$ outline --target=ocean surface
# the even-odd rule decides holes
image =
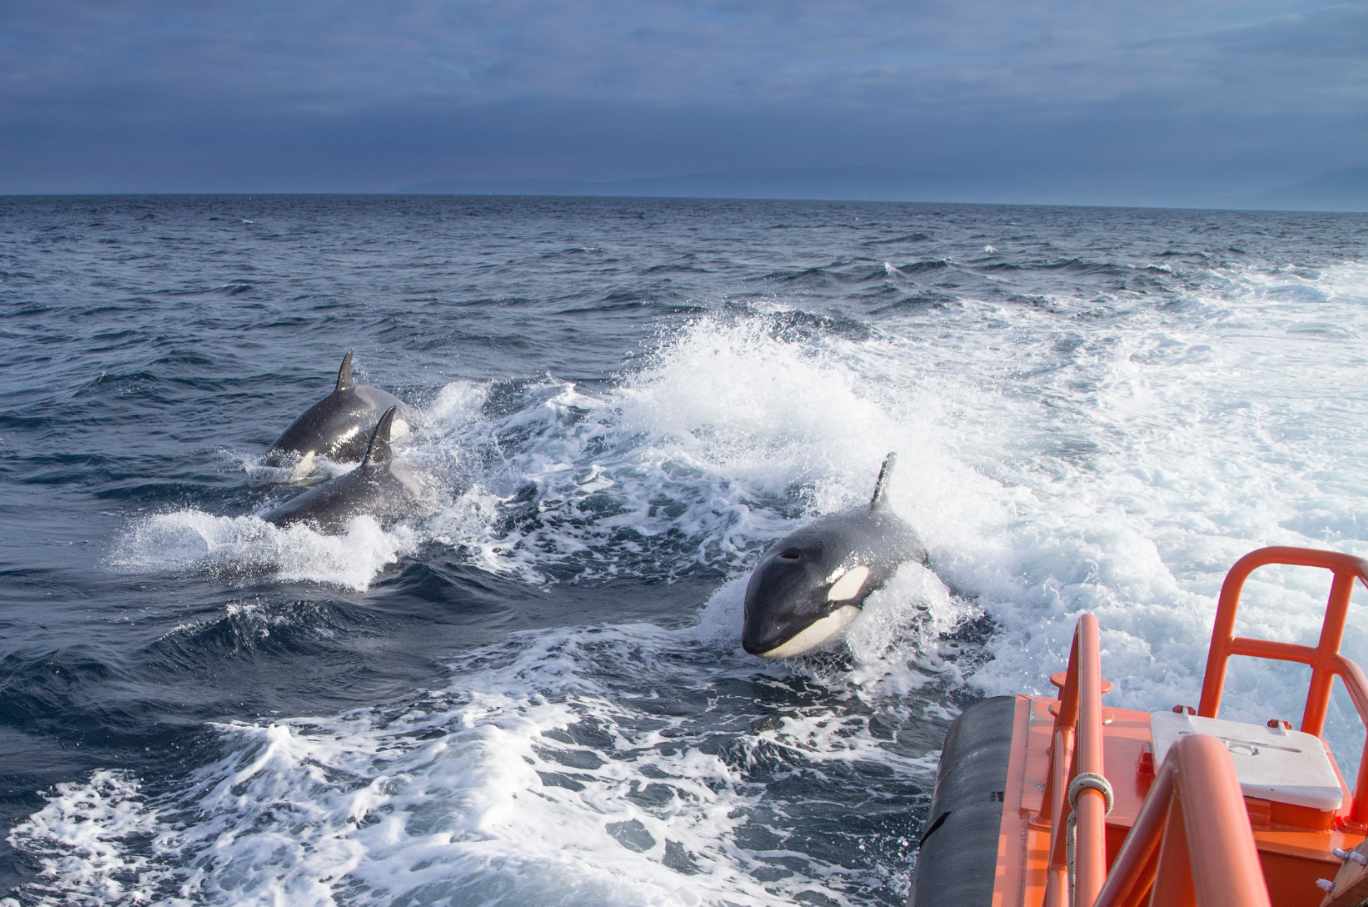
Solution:
[[[0,904],[896,905],[905,899],[944,732],[962,707],[988,694],[1045,688],[1083,611],[1099,614],[1112,704],[1156,708],[1196,702],[1216,590],[1235,558],[1264,543],[1368,551],[1368,216],[989,206],[641,200],[230,196],[0,199]],[[790,663],[764,663],[739,649],[740,605],[747,572],[767,543],[815,516],[867,499],[887,451],[900,452],[893,504],[928,543],[933,571],[909,565],[871,599],[839,650]],[[328,392],[343,352],[354,349],[358,376],[409,401],[419,418],[397,455],[425,477],[425,499],[394,527],[360,516],[338,537],[266,525],[257,515],[303,487],[261,455],[294,417]],[[1241,632],[1314,641],[1327,585],[1320,575],[1268,570],[1252,580]],[[1300,716],[1303,675],[1242,661],[1229,679],[1228,714],[1253,720]],[[1344,764],[1354,766],[1361,737],[1346,701],[1337,700],[1330,733]],[[1345,648],[1368,663],[1368,622],[1351,620]]]

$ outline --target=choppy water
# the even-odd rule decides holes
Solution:
[[[943,732],[960,707],[987,693],[1039,688],[1062,661],[1077,614],[1098,612],[1115,703],[1156,708],[1196,700],[1214,594],[1229,563],[1260,543],[1310,544],[1367,554],[1368,217],[916,205],[529,199],[200,197],[0,200],[0,884],[18,904],[898,904],[904,899]],[[840,653],[791,664],[763,664],[739,651],[740,595],[748,567],[768,541],[815,515],[867,497],[881,456],[901,451],[894,504],[928,542],[936,574],[909,567],[872,599]],[[284,426],[328,390],[341,353],[352,348],[361,377],[412,402],[423,418],[400,455],[429,478],[429,510],[390,530],[359,517],[340,538],[266,525],[254,515],[293,491],[259,456]],[[1252,584],[1247,631],[1307,640],[1317,631],[1320,581],[1275,571]],[[1245,664],[1231,676],[1231,707],[1254,719],[1299,713],[1301,695],[1280,672]],[[1342,751],[1358,745],[1342,707],[1332,719]],[[1355,621],[1346,648],[1368,661],[1368,633]]]

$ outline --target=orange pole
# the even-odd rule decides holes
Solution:
[[[1262,561],[1260,556],[1269,549],[1261,549],[1245,555],[1234,564],[1224,579],[1218,601],[1217,613],[1214,619],[1211,640],[1198,713],[1203,716],[1214,717],[1219,710],[1229,656],[1234,634],[1233,630],[1241,591],[1247,577]]]
[[[1048,800],[1041,801],[1050,811],[1053,823],[1049,845],[1046,889],[1042,907],[1066,907],[1068,900],[1067,856],[1065,835],[1058,833],[1068,820],[1069,806],[1066,800],[1067,787],[1073,771],[1075,727],[1057,727],[1054,734],[1050,771],[1047,782],[1050,787]]]
[[[1094,907],[1118,907],[1137,904],[1152,889],[1151,904],[1216,906],[1236,903],[1245,907],[1271,907],[1242,794],[1230,756],[1219,740],[1202,734],[1180,738],[1164,761]]]
[[[1195,735],[1179,742],[1178,796],[1185,805],[1185,827],[1190,852],[1202,869],[1194,878],[1197,900],[1201,905],[1238,904],[1253,907],[1270,903],[1253,834],[1233,762],[1223,743],[1213,737]]]
[[[1319,736],[1323,729],[1333,678],[1334,665],[1330,661],[1338,654],[1342,639],[1355,576],[1347,571],[1336,571],[1334,578],[1323,622],[1321,635],[1316,651],[1317,659],[1313,667],[1301,729],[1305,732]]]
[[[1364,725],[1368,729],[1368,678],[1357,664],[1341,655],[1336,655],[1334,660],[1335,672],[1341,679]],[[1366,737],[1361,754],[1349,819],[1358,823],[1368,823],[1368,737]]]
[[[1101,791],[1086,788],[1078,794],[1073,880],[1068,877],[1067,842],[1068,820],[1074,808],[1067,800],[1068,785],[1077,773],[1102,774],[1103,768],[1100,649],[1098,621],[1093,614],[1083,614],[1076,627],[1054,727],[1050,769],[1043,804],[1052,821],[1044,906],[1062,907],[1070,902],[1070,881],[1073,885],[1072,903],[1091,903],[1106,876],[1105,829],[1105,798]]]
[[[1300,730],[1319,736],[1323,730],[1334,677],[1341,677],[1363,722],[1368,728],[1368,679],[1356,665],[1339,654],[1355,580],[1368,584],[1368,561],[1343,553],[1292,547],[1268,547],[1245,554],[1229,571],[1223,583],[1215,616],[1198,714],[1214,718],[1219,711],[1228,661],[1233,654],[1309,665],[1311,672]],[[1330,569],[1333,578],[1323,618],[1320,638],[1315,648],[1273,641],[1234,636],[1234,626],[1243,584],[1252,571],[1269,563]],[[1363,747],[1349,817],[1351,821],[1368,825],[1368,738]]]
[[[1181,797],[1172,797],[1160,845],[1150,904],[1166,907],[1197,907],[1192,867],[1192,857],[1186,832],[1185,814]]]
[[[1068,780],[1067,767],[1071,764],[1074,728],[1077,716],[1078,626],[1076,627],[1065,672],[1065,682],[1060,689],[1052,739],[1051,762],[1042,801],[1042,818],[1058,821],[1062,813],[1061,808]]]
[[[1244,637],[1235,637],[1231,642],[1229,654],[1274,660],[1281,660],[1313,666],[1317,657],[1317,649],[1306,646],[1276,641]]]
[[[1171,769],[1172,755],[1161,767],[1119,852],[1104,886],[1095,903],[1096,907],[1136,907],[1144,902],[1153,882],[1156,870],[1155,860],[1162,837],[1162,829],[1167,820],[1174,789],[1174,773]]]
[[[1198,714],[1214,718],[1219,712],[1229,656],[1236,654],[1291,661],[1311,665],[1313,673],[1302,721],[1302,730],[1317,734],[1322,730],[1330,689],[1333,659],[1337,656],[1355,578],[1368,584],[1368,562],[1348,554],[1293,547],[1267,547],[1251,552],[1240,558],[1227,574],[1221,589],[1213,627]],[[1269,564],[1315,567],[1331,570],[1334,577],[1322,627],[1321,639],[1316,649],[1269,641],[1234,637],[1234,626],[1243,585],[1254,569]]]
[[[1080,655],[1078,728],[1074,758],[1078,771],[1103,775],[1103,731],[1101,697],[1100,634],[1096,616],[1086,613],[1080,620],[1078,638]],[[1106,877],[1105,819],[1106,799],[1101,790],[1085,788],[1077,794],[1077,831],[1075,847],[1075,903],[1088,904],[1093,902]]]
[[[1041,801],[1049,811],[1048,817],[1063,817],[1064,813],[1066,792],[1073,759],[1075,728],[1071,726],[1063,726],[1056,729],[1053,736],[1053,756],[1050,772],[1047,781],[1047,797]]]

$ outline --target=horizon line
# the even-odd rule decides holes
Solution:
[[[792,202],[820,204],[953,205],[972,207],[1062,208],[1173,211],[1198,211],[1240,213],[1314,214],[1368,214],[1368,208],[1279,208],[1131,203],[1127,204],[1070,202],[1011,202],[909,199],[836,198],[797,196],[745,196],[703,195],[599,194],[542,192],[472,192],[352,190],[306,191],[271,190],[175,191],[152,190],[148,191],[0,192],[0,199],[181,197],[186,198],[231,197],[313,197],[432,198],[535,198],[593,200],[756,202]]]

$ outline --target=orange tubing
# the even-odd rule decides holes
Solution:
[[[1161,767],[1110,874],[1095,901],[1081,898],[1077,903],[1105,907],[1140,905],[1152,890],[1154,903],[1199,907],[1239,904],[1243,907],[1271,907],[1256,846],[1232,760],[1220,740],[1204,735],[1191,735],[1176,742]]]
[[[1103,774],[1102,678],[1100,664],[1099,626],[1095,615],[1085,614],[1078,620],[1054,729],[1049,785],[1044,798],[1053,820],[1044,904],[1048,907],[1064,907],[1069,901],[1067,819],[1073,808],[1065,799],[1070,780],[1080,773]],[[1105,795],[1095,788],[1083,788],[1078,794],[1074,862],[1074,903],[1090,904],[1106,878]]]
[[[1344,683],[1361,718],[1368,727],[1368,681],[1361,670],[1339,654],[1355,579],[1368,585],[1368,562],[1349,554],[1294,547],[1267,547],[1248,553],[1231,568],[1222,586],[1212,633],[1198,714],[1215,718],[1220,709],[1228,660],[1233,654],[1305,664],[1313,671],[1300,727],[1302,731],[1319,736],[1323,730],[1333,679],[1338,676]],[[1273,564],[1324,568],[1334,573],[1317,647],[1313,647],[1233,636],[1243,583],[1256,568]],[[1360,761],[1360,768],[1349,819],[1360,824],[1368,821],[1368,742],[1366,738]]]

